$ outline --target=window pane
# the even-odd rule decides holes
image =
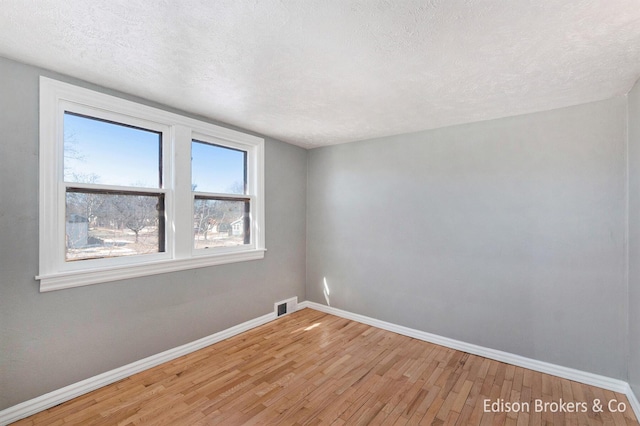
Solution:
[[[66,260],[70,261],[156,253],[164,251],[164,195],[147,195],[78,191],[71,189],[66,193]]]
[[[250,234],[249,230],[250,220],[250,201],[220,200],[196,198],[194,202],[194,247],[198,249],[218,247],[230,247],[250,244]]]
[[[216,193],[241,194],[245,194],[246,182],[246,152],[201,142],[193,140],[192,145],[192,186],[194,191]]]
[[[161,187],[161,133],[128,126],[65,112],[64,117],[64,178],[66,182],[93,183],[112,185],[157,188]]]

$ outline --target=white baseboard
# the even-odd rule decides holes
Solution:
[[[627,384],[628,389],[625,393],[634,412],[636,416],[636,419],[640,421],[640,403],[637,398],[630,385]]]
[[[417,339],[491,359],[540,372],[624,394],[626,395],[637,418],[640,419],[640,405],[629,384],[625,381],[553,364],[529,358],[452,339],[368,317],[309,301],[298,304],[298,309],[309,308],[348,319]]]
[[[90,378],[81,381],[0,411],[0,425],[6,425],[72,399],[140,372],[198,350],[276,319],[275,313],[270,313],[195,341],[160,353]]]
[[[471,344],[379,320],[309,301],[305,301],[297,304],[297,309],[309,308],[421,340],[480,356],[598,387],[625,394],[637,418],[640,419],[640,404],[629,384],[624,381],[532,359],[509,353]],[[0,425],[3,426],[29,416],[140,372],[198,350],[276,319],[275,313],[270,313],[190,343],[177,347],[73,384],[0,411]]]

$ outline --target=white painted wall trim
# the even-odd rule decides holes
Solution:
[[[40,291],[44,292],[188,269],[262,259],[265,251],[264,173],[264,139],[118,97],[40,76],[39,221],[39,271],[36,279],[40,281]],[[164,195],[165,235],[164,251],[136,256],[121,256],[90,259],[80,262],[66,262],[65,192],[76,189],[106,193],[110,191],[132,191],[151,196]],[[68,182],[64,175],[64,117],[67,112],[127,126],[137,127],[157,133],[160,138],[159,153],[162,185],[147,187],[81,182]],[[248,201],[250,205],[250,242],[238,246],[203,249],[193,249],[193,209],[194,197],[211,198],[224,197],[231,200]],[[245,152],[245,177],[246,189],[243,194],[216,193],[193,191],[191,173],[191,147],[194,140]]]
[[[193,352],[264,324],[276,319],[275,313],[269,313],[190,343],[151,356],[124,366],[81,381],[0,411],[0,425],[6,425],[77,397],[135,374]]]
[[[630,385],[628,383],[627,385],[627,389],[625,393],[634,412],[636,416],[636,419],[640,419],[640,403],[637,398]]]
[[[621,393],[626,395],[637,419],[640,419],[640,405],[629,384],[625,381],[553,364],[493,349],[448,338],[422,331],[394,324],[306,300],[298,305],[298,309],[309,308],[376,327],[410,337],[491,359],[540,372]]]

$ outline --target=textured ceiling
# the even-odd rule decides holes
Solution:
[[[96,0],[0,0],[0,55],[46,68],[307,147],[339,143],[557,108],[626,94],[640,75],[640,0],[484,0],[252,0]]]

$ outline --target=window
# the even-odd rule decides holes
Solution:
[[[167,130],[158,125],[155,130],[140,128],[65,111],[63,117],[63,185],[65,194],[65,262],[165,252],[165,226],[162,153],[162,139]],[[100,115],[94,111],[93,115]]]
[[[175,114],[42,77],[40,100],[40,270],[40,291],[46,291],[173,271],[262,258],[264,254],[263,143],[262,139]]]
[[[192,186],[194,193],[194,249],[206,249],[214,247],[237,247],[250,244],[251,238],[250,220],[252,203],[247,184],[247,155],[244,151],[228,147],[221,146],[194,139],[192,143]]]

